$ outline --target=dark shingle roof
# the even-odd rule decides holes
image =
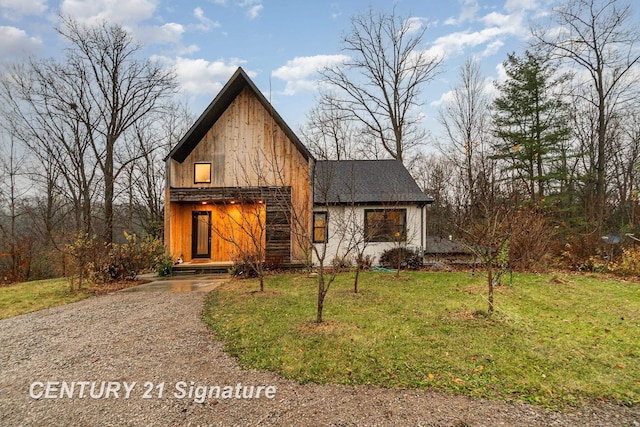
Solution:
[[[443,237],[428,236],[426,240],[426,244],[425,253],[432,255],[448,255],[471,254],[472,252],[460,243]]]
[[[270,112],[275,121],[283,130],[288,137],[307,160],[312,157],[307,149],[295,134],[271,105],[262,93],[255,85],[243,69],[240,66],[233,75],[217,95],[184,136],[165,158],[165,162],[170,158],[182,163],[238,95],[245,87],[251,90],[266,110]]]
[[[391,203],[404,203],[429,204],[433,202],[432,198],[423,193],[400,160],[341,160],[339,161],[318,161],[315,166],[314,181],[314,204],[368,204]]]

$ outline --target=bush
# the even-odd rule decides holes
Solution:
[[[628,248],[623,250],[621,258],[619,262],[612,265],[612,269],[614,273],[621,275],[628,276],[640,276],[640,248]]]
[[[66,252],[70,257],[70,262],[66,269],[66,275],[69,279],[71,288],[80,288],[85,284],[94,285],[100,282],[104,283],[113,281],[132,280],[141,272],[160,268],[159,264],[166,267],[167,261],[162,242],[155,238],[148,238],[138,243],[136,234],[129,234],[125,232],[126,243],[105,245],[98,242],[95,236],[90,236],[85,233],[79,233],[75,241],[66,246]],[[172,259],[168,259],[172,268]]]
[[[401,247],[398,247],[386,250],[380,255],[380,265],[387,268],[393,268],[418,269],[423,266],[423,260],[419,252],[409,249]]]
[[[543,214],[534,208],[521,208],[513,217],[511,221],[511,235],[509,243],[509,251],[508,256],[510,266],[518,270],[537,271],[545,271],[549,266],[545,264],[548,262],[555,231],[547,222]]]
[[[163,253],[157,256],[154,261],[154,266],[156,271],[159,276],[168,276],[172,275],[174,262],[171,256],[163,252]]]
[[[164,248],[162,242],[156,238],[147,238],[138,244],[136,235],[124,232],[126,243],[120,245],[116,244],[110,245],[107,258],[101,267],[103,277],[105,281],[134,280],[138,273],[155,269],[157,270],[159,257],[164,256]]]
[[[370,255],[368,255],[358,254],[356,258],[356,264],[360,270],[369,270],[372,266],[374,262],[375,258]]]
[[[258,272],[256,271],[256,267],[259,267],[256,255],[248,254],[240,254],[234,261],[233,267],[229,271],[231,275],[241,278],[254,278],[258,277]]]
[[[331,267],[336,270],[338,271],[351,269],[353,266],[353,260],[349,255],[341,257],[337,256],[336,256],[332,259],[331,263]]]

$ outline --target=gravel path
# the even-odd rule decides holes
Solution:
[[[141,292],[131,293],[120,292],[0,321],[0,426],[34,425],[64,425],[87,426],[107,425],[140,426],[155,425],[162,426],[231,425],[360,426],[396,425],[407,426],[576,426],[640,426],[640,406],[629,408],[606,404],[584,407],[573,412],[558,413],[523,404],[515,405],[421,391],[393,391],[370,387],[300,385],[271,373],[243,370],[223,352],[222,345],[214,339],[200,320],[204,293]],[[203,403],[194,395],[187,397],[191,382],[196,386],[228,386],[233,397],[206,398]],[[260,398],[236,399],[237,383],[246,386],[275,386],[275,396],[265,397],[264,392],[273,393],[274,389],[262,389]],[[109,398],[90,398],[88,385],[84,392],[87,396],[79,398],[81,381],[97,382],[93,396],[99,396],[101,381],[109,382]],[[54,381],[75,386],[72,398],[45,398],[46,394],[58,395]],[[153,386],[150,400],[143,398],[147,381]],[[136,382],[126,399],[124,387]],[[157,398],[162,387],[163,399]],[[119,386],[118,397],[113,393]]]

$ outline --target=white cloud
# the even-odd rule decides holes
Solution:
[[[324,67],[341,63],[347,60],[349,57],[345,55],[316,55],[305,57],[297,57],[289,61],[283,66],[273,71],[272,76],[278,78],[287,82],[284,94],[289,95],[293,95],[301,91],[310,90],[314,90],[317,86],[316,82],[310,78]]]
[[[411,34],[412,33],[417,32],[424,26],[422,25],[426,25],[427,21],[426,19],[418,17],[410,17],[405,21],[405,25],[407,28],[407,33]]]
[[[435,41],[433,46],[429,49],[427,53],[433,56],[439,57],[443,57],[463,54],[465,49],[471,47],[476,47],[480,45],[493,42],[496,37],[505,34],[502,29],[495,27],[491,27],[479,31],[471,32],[456,32],[440,37]]]
[[[0,0],[0,8],[2,11],[2,15],[5,19],[14,20],[20,19],[22,16],[43,14],[47,9],[47,0]]]
[[[182,57],[172,58],[156,56],[151,59],[159,61],[174,69],[180,86],[180,90],[184,93],[197,95],[208,94],[214,95],[218,93],[237,68],[246,61],[236,58],[232,58],[226,61],[221,59],[211,62],[204,59],[191,59]],[[253,77],[255,72],[246,72],[249,76]]]
[[[167,23],[160,26],[142,26],[132,29],[140,41],[145,44],[158,43],[165,43],[178,44],[181,40],[185,30],[183,25],[176,23]]]
[[[247,16],[248,15],[250,19],[255,19],[263,9],[263,5],[261,4],[257,5],[255,5],[250,8],[247,12]]]
[[[90,1],[80,0],[62,0],[60,7],[60,11],[64,15],[72,16],[79,21],[89,24],[107,21],[110,23],[129,24],[136,24],[152,17],[157,7],[158,0],[94,0]]]
[[[476,0],[466,0],[459,19],[455,20],[456,25],[466,20],[482,24],[480,29],[473,31],[469,29],[453,33],[437,38],[429,50],[429,54],[443,56],[452,56],[468,54],[467,50],[473,50],[484,46],[484,51],[475,50],[476,54],[485,57],[497,54],[506,43],[507,39],[512,38],[526,39],[529,35],[529,30],[526,21],[531,10],[534,14],[538,5],[537,0],[507,0],[504,7],[504,13],[492,11],[482,16],[475,17],[478,7]]]
[[[241,0],[236,3],[239,7],[248,9],[246,13],[249,19],[254,19],[258,17],[260,13],[263,9],[262,0]]]
[[[9,58],[23,56],[27,56],[38,51],[42,48],[43,44],[42,40],[37,37],[30,37],[25,31],[15,27],[5,26],[0,26],[0,58]]]
[[[488,27],[499,28],[502,32],[519,36],[523,36],[528,35],[528,27],[525,22],[526,18],[524,11],[508,14],[502,14],[494,12],[488,14],[481,19],[484,24]]]
[[[466,22],[473,21],[478,10],[479,10],[479,6],[477,0],[464,0],[460,13],[458,17],[451,17],[443,22],[447,25],[460,25]]]
[[[500,49],[504,46],[505,42],[501,40],[495,40],[495,41],[488,44],[486,48],[482,53],[480,56],[482,57],[486,57],[494,55],[498,53]]]
[[[537,0],[507,0],[505,4],[504,9],[508,12],[516,12],[526,10],[537,10],[539,7]]]
[[[208,31],[213,28],[220,28],[221,24],[217,21],[213,21],[205,16],[202,8],[196,7],[193,12],[194,16],[199,22],[196,26],[196,28],[202,31]]]
[[[443,105],[446,105],[454,100],[454,90],[450,90],[443,93],[442,94],[439,99],[438,99],[434,101],[429,104],[431,107],[435,107],[437,108]]]

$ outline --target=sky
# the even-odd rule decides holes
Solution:
[[[411,19],[411,25],[426,29],[421,50],[445,57],[439,75],[424,88],[421,98],[425,126],[437,136],[437,112],[457,82],[460,67],[466,58],[476,56],[486,77],[488,93],[494,90],[492,82],[503,77],[502,63],[510,52],[522,53],[530,36],[530,21],[543,19],[559,0],[336,0],[84,0],[0,0],[0,64],[25,60],[29,56],[62,58],[66,44],[54,30],[64,15],[85,23],[106,21],[123,25],[144,45],[143,54],[175,70],[180,87],[180,97],[186,101],[195,115],[200,114],[240,65],[295,132],[305,123],[307,113],[313,105],[317,91],[318,69],[342,60],[341,39],[349,31],[351,17],[369,11],[391,13],[394,7],[397,15]]]

